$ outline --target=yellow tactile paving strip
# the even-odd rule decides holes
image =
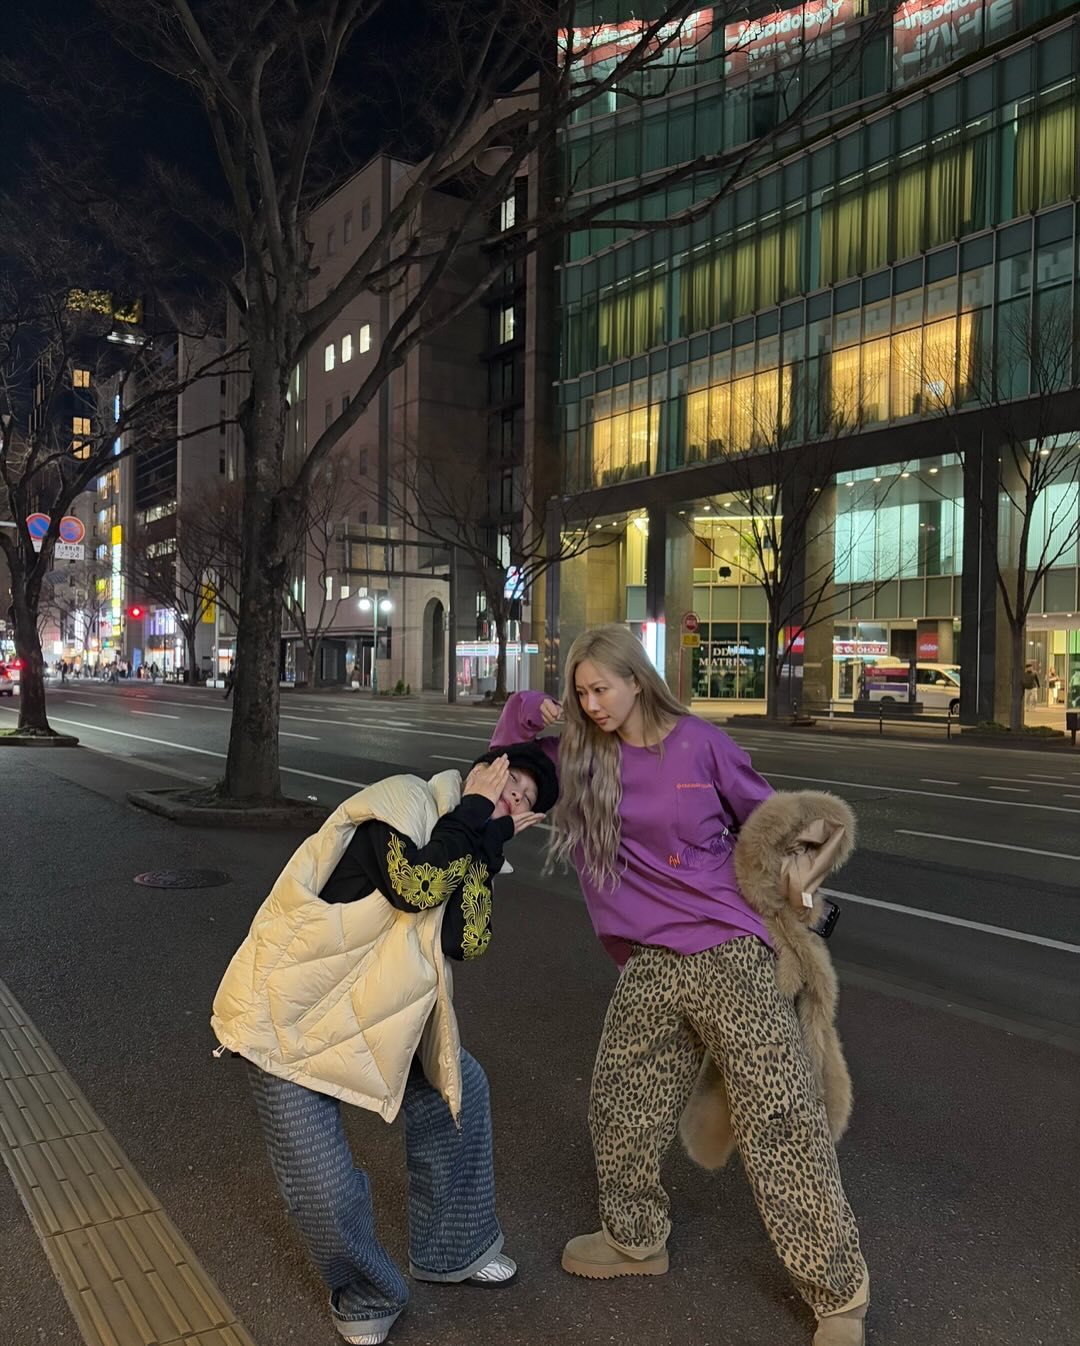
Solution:
[[[256,1346],[184,1240],[10,992],[0,980],[0,1152],[88,1346]]]

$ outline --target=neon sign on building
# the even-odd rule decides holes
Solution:
[[[805,4],[773,12],[758,18],[726,25],[724,31],[725,73],[730,76],[761,69],[789,65],[818,49],[826,49],[844,39],[847,24],[856,17],[855,0],[808,0]]]
[[[573,64],[588,68],[600,62],[615,59],[627,59],[653,25],[649,20],[633,18],[620,23],[607,23],[594,26],[559,30],[558,37],[559,53],[565,59],[568,54]],[[663,52],[691,49],[703,41],[713,29],[712,9],[701,9],[682,18],[660,25],[649,40],[646,49],[649,56],[658,56]]]

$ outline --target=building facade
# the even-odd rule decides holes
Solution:
[[[311,490],[305,533],[284,607],[281,674],[286,684],[404,687],[476,697],[495,685],[495,625],[475,557],[485,546],[510,560],[520,537],[526,491],[525,464],[536,435],[534,406],[550,396],[550,375],[537,386],[538,360],[549,358],[551,320],[543,341],[538,340],[532,294],[536,260],[509,265],[487,295],[413,347],[329,455]],[[289,453],[297,467],[320,436],[346,409],[380,354],[385,337],[409,301],[418,278],[412,275],[362,293],[350,302],[292,377]],[[334,191],[311,213],[312,303],[320,302],[361,254],[397,204],[415,169],[408,163],[379,155]],[[509,649],[509,685],[526,685],[533,675],[521,652],[540,649],[530,629],[531,607],[517,604]],[[480,248],[463,247],[432,302],[453,302],[489,264]],[[464,207],[452,192],[430,192],[415,224],[423,236],[443,237]],[[512,228],[518,212],[528,209],[529,180],[523,175],[491,223],[493,233]],[[238,427],[231,422],[226,432],[226,476],[238,481],[241,449]],[[243,386],[230,389],[229,421],[234,422]],[[449,545],[455,535],[478,541],[477,547]],[[240,337],[236,314],[231,313],[228,340]]]
[[[1024,658],[1038,669],[1041,701],[1080,703],[1080,612],[1077,543],[1080,413],[1076,357],[1080,28],[1076,5],[1007,0],[946,5],[910,0],[885,18],[858,0],[815,1],[726,27],[705,8],[693,17],[700,60],[672,72],[659,97],[613,91],[562,133],[563,189],[578,203],[666,176],[673,167],[780,129],[737,186],[717,198],[717,174],[693,173],[642,198],[629,217],[674,227],[581,230],[570,239],[560,271],[559,429],[571,529],[586,517],[607,542],[561,567],[552,651],[597,619],[637,625],[685,701],[762,701],[775,639],[789,643],[787,699],[822,704],[855,700],[873,666],[888,659],[959,666],[965,719],[1002,718],[1010,658],[993,558],[1008,569],[1009,483],[998,468],[1017,444],[1060,466],[1030,511],[1024,542],[1029,563],[1049,562],[1031,603]],[[787,632],[770,629],[770,538],[800,586]],[[797,91],[823,88],[793,126],[782,125]],[[614,5],[583,6],[582,21],[620,26]],[[614,48],[595,43],[583,59],[602,63]]]

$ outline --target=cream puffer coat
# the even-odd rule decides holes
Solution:
[[[399,1110],[413,1057],[418,1054],[427,1080],[440,1092],[456,1120],[461,1106],[460,1038],[451,1000],[453,981],[439,941],[445,905],[411,913],[397,909],[377,891],[348,903],[323,903],[318,894],[341,859],[357,826],[374,818],[395,827],[419,846],[426,844],[439,817],[459,803],[462,780],[455,770],[425,780],[410,776],[391,777],[350,797],[294,853],[252,922],[248,935],[234,956],[215,996],[211,1025],[222,1047],[240,1054],[269,1073],[376,1112],[389,1122]]]

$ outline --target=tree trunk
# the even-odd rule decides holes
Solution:
[[[244,441],[245,469],[242,526],[243,534],[233,710],[227,760],[221,791],[230,800],[259,803],[281,800],[278,727],[280,687],[281,596],[286,582],[287,556],[282,540],[287,537],[289,520],[284,513],[297,505],[281,492],[287,406],[284,387],[277,387],[274,353],[253,345],[250,354],[252,374],[251,401],[240,417]]]
[[[496,683],[492,699],[501,703],[507,699],[506,675],[507,671],[507,655],[508,623],[505,615],[497,611],[495,617],[497,644],[497,658]]]
[[[771,721],[779,719],[779,697],[781,681],[783,676],[784,661],[770,658],[767,664],[768,675],[766,693],[766,718]]]
[[[197,685],[198,679],[196,642],[196,632],[195,627],[191,625],[190,629],[185,629],[184,632],[187,649],[187,656],[188,668],[186,680],[189,685]]]
[[[322,639],[320,634],[312,640],[309,650],[309,659],[310,663],[309,674],[309,685],[315,689],[319,684],[319,675],[318,670]]]
[[[1012,732],[1022,732],[1025,721],[1025,709],[1024,704],[1026,693],[1024,686],[1025,663],[1024,658],[1024,635],[1026,622],[1022,620],[1010,624],[1010,640],[1012,660],[1010,699],[1009,727]]]
[[[44,665],[39,633],[36,595],[28,593],[25,575],[12,573],[11,580],[13,598],[12,611],[17,656],[21,662],[20,677],[18,729],[22,732],[50,734],[54,732],[48,722],[46,708]]]

